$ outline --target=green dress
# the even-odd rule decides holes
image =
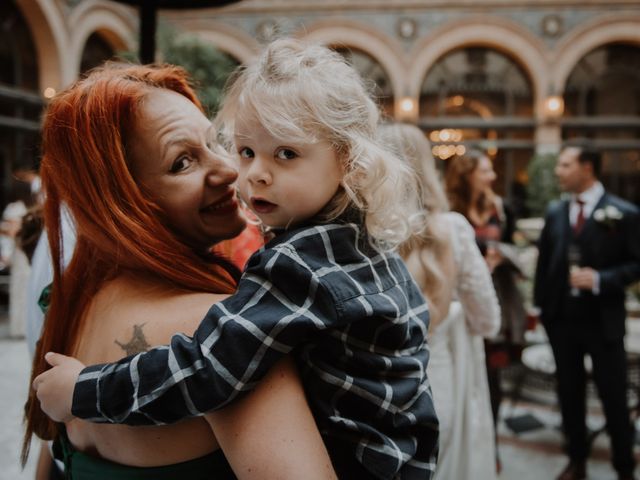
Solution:
[[[236,478],[221,449],[219,449],[205,456],[176,464],[156,467],[138,467],[128,466],[91,456],[76,450],[69,441],[64,429],[54,443],[53,450],[55,458],[63,462],[65,466],[65,479],[70,480],[231,480]]]

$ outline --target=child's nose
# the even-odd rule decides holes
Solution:
[[[251,163],[249,167],[248,178],[250,182],[255,183],[263,184],[267,185],[271,183],[271,175],[267,166],[264,161],[261,160],[260,157],[256,156]]]

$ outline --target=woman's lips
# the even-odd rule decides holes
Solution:
[[[238,206],[238,203],[233,193],[233,192],[217,202],[206,207],[201,210],[203,213],[216,215],[222,216],[230,214],[237,210]]]
[[[252,197],[250,201],[252,208],[256,213],[261,214],[266,214],[270,213],[277,208],[277,205],[266,200],[260,198]]]

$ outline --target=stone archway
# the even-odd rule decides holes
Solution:
[[[180,29],[195,35],[202,39],[202,40],[211,44],[217,49],[229,55],[237,60],[241,63],[245,63],[252,59],[260,50],[260,44],[252,37],[237,29],[218,22],[184,21],[180,21],[175,23],[180,27]]]
[[[411,69],[409,75],[409,92],[417,98],[423,81],[429,70],[436,61],[447,53],[457,48],[469,46],[481,46],[491,48],[506,54],[520,65],[530,78],[534,94],[534,112],[538,117],[543,110],[544,101],[549,92],[549,62],[545,53],[545,48],[537,38],[524,32],[521,27],[506,21],[491,17],[475,17],[464,21],[447,24],[438,29],[415,45],[411,53]]]
[[[86,42],[93,33],[98,33],[103,40],[115,51],[136,49],[136,41],[137,17],[133,10],[114,4],[82,3],[72,11],[68,21],[71,37],[69,41],[69,57],[74,74],[74,78],[79,74],[82,55]]]
[[[637,134],[640,118],[638,114],[638,101],[634,93],[640,80],[639,60],[640,56],[640,32],[638,28],[640,17],[612,15],[591,22],[569,32],[559,45],[554,61],[554,80],[563,93],[566,106],[561,135],[564,142],[570,142],[574,139],[588,137],[603,155],[602,169],[600,179],[607,189],[635,203],[640,203],[640,194],[637,188],[640,177],[638,166],[640,162],[640,144]]]
[[[553,61],[552,80],[559,90],[563,91],[568,77],[581,58],[596,48],[609,43],[622,42],[640,45],[640,17],[631,17],[612,16],[610,17],[603,17],[582,26],[570,32],[558,45]]]
[[[39,84],[41,94],[47,88],[59,90],[71,81],[67,73],[68,57],[62,53],[67,51],[68,37],[63,13],[57,3],[45,0],[28,1],[24,0],[16,0],[16,5],[21,11],[31,31],[37,54],[40,74]]]
[[[304,29],[297,32],[297,36],[306,40],[316,41],[328,45],[349,47],[357,49],[363,52],[379,63],[388,76],[393,94],[396,100],[395,113],[399,113],[397,100],[405,96],[406,74],[407,70],[405,56],[401,46],[396,40],[384,34],[361,23],[339,19],[331,19],[305,25]]]

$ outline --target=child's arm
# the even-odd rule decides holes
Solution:
[[[73,393],[73,415],[93,421],[131,424],[157,424],[168,423],[223,407],[241,393],[251,390],[276,362],[315,332],[336,324],[338,317],[332,298],[312,272],[287,245],[282,250],[270,249],[253,259],[235,295],[212,307],[192,338],[175,334],[169,347],[159,347],[113,364],[93,366],[82,370]],[[57,375],[71,377],[75,374],[59,367],[42,375],[49,375],[37,390],[44,412],[63,412],[54,416],[54,420],[65,420],[70,396],[65,383],[56,380]],[[56,392],[41,392],[48,385],[56,385]]]
[[[71,413],[72,401],[74,387],[80,373],[85,366],[75,358],[62,355],[56,353],[48,352],[45,356],[46,361],[53,367],[42,373],[35,378],[31,387],[36,391],[36,396],[40,402],[41,408],[52,420],[58,422],[65,422],[70,421],[73,417]]]
[[[205,415],[237,477],[243,480],[270,478],[299,478],[323,480],[336,479],[335,473],[325,446],[315,423],[293,362],[290,358],[281,361],[274,366],[253,392],[223,409]],[[70,409],[73,384],[83,364],[72,358],[56,354],[48,354],[47,358],[55,367],[39,377],[39,397],[47,392],[54,396],[64,390],[68,391],[67,410]],[[50,372],[61,369],[71,372],[66,385],[47,385],[46,379],[51,377]],[[52,461],[45,442],[43,442],[39,464],[43,464],[47,469],[52,467]],[[59,413],[44,409],[53,419],[60,419]],[[43,406],[52,402],[50,397],[48,402],[41,398]],[[49,460],[46,465],[42,462],[43,454]]]

